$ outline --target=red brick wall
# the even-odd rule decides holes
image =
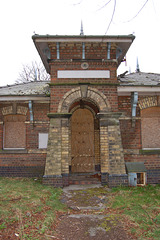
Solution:
[[[78,59],[82,59],[82,43],[68,42],[66,43],[64,42],[59,44],[60,58],[62,60]],[[85,59],[106,59],[107,55],[107,43],[98,43],[86,42],[85,45]],[[51,57],[52,59],[56,59],[57,58],[56,51],[56,43],[50,43],[49,45],[51,52]],[[111,48],[110,53],[111,59],[116,59],[116,49],[112,47]]]
[[[147,169],[147,183],[160,183],[160,155],[152,152],[146,153],[142,151],[142,147],[145,146],[147,147],[147,144],[149,144],[148,146],[158,147],[157,140],[158,142],[159,137],[158,133],[159,129],[158,124],[155,124],[155,119],[157,117],[156,122],[159,121],[160,109],[159,107],[154,107],[145,109],[140,111],[139,107],[137,105],[136,114],[137,118],[135,122],[135,127],[132,123],[131,114],[131,99],[128,95],[128,97],[120,96],[118,100],[119,111],[123,113],[123,118],[120,123],[122,142],[125,154],[124,155],[125,162],[144,162]],[[145,136],[145,145],[143,141],[143,146],[142,145],[142,140],[144,141]],[[149,120],[149,124],[147,124],[147,120]],[[157,128],[157,133],[155,137],[155,135]],[[152,134],[154,130],[154,135]],[[143,138],[141,137],[143,133]]]
[[[132,120],[120,120],[120,127],[121,131],[122,143],[124,149],[140,149],[142,148],[141,141],[141,122],[140,120],[136,120],[135,127],[132,127]]]
[[[78,61],[80,60],[74,61],[64,61],[58,60],[54,62],[52,62],[50,63],[51,71],[51,82],[54,83],[61,83],[59,82],[68,83],[68,82],[71,83],[87,82],[94,83],[117,83],[117,79],[116,75],[117,65],[115,62],[101,61],[103,60],[97,61],[87,61],[87,60],[84,62],[88,62],[88,64],[89,66],[87,70],[109,70],[110,72],[110,78],[106,79],[87,79],[66,79],[60,78],[62,79],[57,79],[57,71],[60,70],[83,70],[81,67],[81,65],[84,61]]]
[[[56,60],[57,56],[56,55],[56,43],[50,43],[51,57],[54,60],[50,62],[51,74],[51,83],[58,84],[62,84],[61,86],[55,85],[51,87],[51,101],[50,112],[57,112],[58,105],[65,93],[69,91],[73,88],[79,86],[78,82],[79,83],[88,83],[92,84],[93,83],[98,85],[97,86],[93,86],[106,95],[111,106],[112,111],[118,111],[117,86],[115,85],[108,86],[106,85],[100,85],[103,84],[117,84],[117,73],[116,75],[117,67],[117,62],[107,61],[107,43],[88,43],[90,42],[85,43],[85,60],[82,61],[82,43],[68,42],[70,43],[60,43],[60,60]],[[110,78],[106,79],[57,79],[57,70],[82,70],[81,65],[83,61],[87,62],[89,66],[87,70],[110,70]],[[116,51],[114,47],[111,47],[110,56],[111,59],[116,59]],[[68,83],[73,84],[78,84],[76,85],[67,85]],[[102,61],[103,58],[106,61]]]
[[[0,124],[0,150],[1,148],[0,155],[0,176],[24,176],[28,177],[43,176],[44,172],[46,157],[46,152],[42,149],[38,149],[38,133],[48,133],[49,127],[49,118],[46,116],[49,111],[49,103],[37,103],[33,102],[33,112],[34,120],[32,124],[30,121],[30,114],[28,109],[27,115],[19,115],[23,117],[26,128],[26,149],[22,151],[13,150],[7,151],[3,150],[3,124]],[[2,108],[7,106],[11,106],[13,104],[11,103],[1,105],[0,110],[0,117],[1,115],[0,121],[4,122],[6,117],[12,115],[7,115],[3,117],[2,112]],[[17,103],[17,106],[23,106],[28,108],[28,104],[22,103]]]

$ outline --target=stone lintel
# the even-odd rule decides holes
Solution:
[[[50,118],[69,118],[73,115],[70,113],[49,113],[46,115]]]
[[[120,112],[107,112],[105,113],[98,113],[97,115],[99,119],[115,119],[113,118],[118,119],[121,117],[122,113]]]

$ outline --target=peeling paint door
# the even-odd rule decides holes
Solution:
[[[94,172],[95,168],[94,157],[94,119],[92,114],[90,110],[83,108],[85,109],[79,109],[74,112],[72,116],[71,123],[71,171],[74,172]]]
[[[137,174],[135,173],[130,172],[129,174],[128,172],[128,178],[129,186],[137,186]]]

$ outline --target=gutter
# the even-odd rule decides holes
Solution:
[[[150,86],[152,85],[148,85],[142,86],[143,85],[138,85],[130,86],[124,85],[122,86],[118,86],[117,88],[118,96],[130,96],[132,92],[138,92],[138,95],[156,95],[154,94],[160,95],[160,85]]]

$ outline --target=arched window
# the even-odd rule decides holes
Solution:
[[[141,110],[141,121],[142,139],[142,148],[145,149],[160,149],[160,107],[152,107],[150,108],[149,108]]]

